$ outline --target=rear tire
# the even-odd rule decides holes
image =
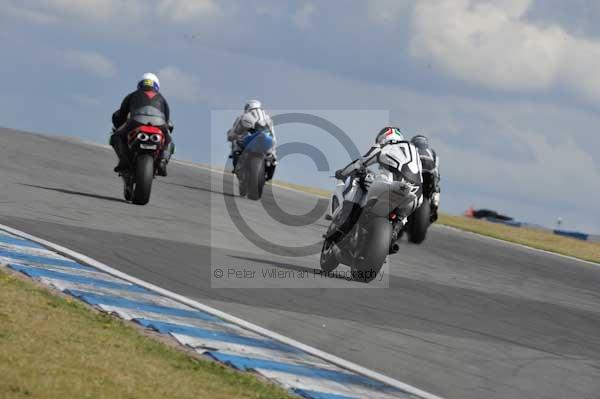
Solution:
[[[372,219],[369,231],[369,236],[362,249],[362,255],[365,258],[360,266],[352,268],[352,274],[353,280],[367,283],[376,278],[380,270],[385,262],[389,252],[392,234],[392,226],[387,218],[380,217]]]
[[[426,238],[427,231],[431,221],[431,208],[430,199],[424,198],[423,202],[420,207],[416,210],[408,217],[407,232],[409,241],[416,244],[422,243]]]
[[[262,197],[263,189],[265,182],[265,168],[264,161],[263,157],[252,157],[248,160],[247,181],[247,195],[248,199],[253,200],[258,200]]]
[[[240,155],[235,170],[236,177],[237,175],[239,196],[244,198],[247,194],[247,181],[248,179],[247,174],[247,170],[243,167],[246,163]]]
[[[238,187],[239,189],[239,193],[240,197],[245,197],[247,195],[247,191],[246,184],[240,182]]]
[[[145,205],[149,202],[154,174],[154,158],[149,154],[143,154],[137,158],[135,173],[136,173],[136,178],[132,201],[135,205]]]

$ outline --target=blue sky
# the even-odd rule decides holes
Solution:
[[[258,97],[271,110],[309,110],[334,117],[361,148],[365,148],[387,116],[407,134],[427,134],[441,157],[443,182],[442,206],[446,212],[459,213],[471,205],[496,209],[527,221],[552,226],[560,215],[568,228],[600,232],[600,136],[595,132],[600,124],[600,26],[600,3],[589,0],[388,0],[340,1],[92,0],[0,0],[0,44],[3,52],[0,64],[0,125],[34,131],[78,136],[98,142],[107,142],[111,114],[144,71],[156,71],[172,107],[179,158],[223,164],[226,148],[220,129],[210,118],[223,110],[238,110],[248,98]],[[283,126],[278,131],[281,142],[306,141],[322,147],[334,169],[348,161],[346,153],[316,131],[300,126]],[[328,173],[319,172],[305,156],[289,156],[279,169],[279,178],[322,186],[333,184]]]

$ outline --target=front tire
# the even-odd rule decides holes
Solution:
[[[426,238],[427,231],[431,221],[431,208],[430,199],[424,198],[423,202],[420,207],[416,210],[408,217],[407,232],[409,241],[416,244],[422,243]]]
[[[248,163],[247,178],[247,195],[248,199],[253,200],[258,200],[262,197],[263,189],[265,182],[265,170],[264,159],[261,157],[251,157]]]
[[[145,205],[149,202],[154,174],[154,158],[149,154],[143,154],[137,158],[135,173],[136,179],[132,202],[137,205]]]

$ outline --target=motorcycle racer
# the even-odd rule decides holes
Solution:
[[[423,135],[416,135],[409,140],[418,150],[422,165],[424,178],[424,185],[429,187],[423,187],[427,190],[431,190],[431,222],[435,222],[438,217],[438,212],[440,200],[440,183],[439,158],[435,150],[430,147],[428,138]],[[425,177],[428,172],[432,177],[429,182]]]
[[[344,198],[342,208],[335,217],[334,221],[336,228],[331,230],[325,238],[331,242],[336,243],[351,231],[361,214],[360,199],[368,190],[373,178],[367,171],[366,167],[379,163],[380,168],[386,168],[385,164],[379,162],[379,156],[383,147],[405,142],[402,134],[397,127],[383,127],[376,136],[375,143],[363,157],[352,162],[345,167],[335,172],[335,178],[346,181],[346,188],[344,196],[350,191],[353,179],[357,179],[361,190],[356,191],[355,198]],[[416,173],[407,168],[403,167],[402,176],[393,175],[395,180],[403,179],[409,184],[414,187],[417,194],[414,200],[402,209],[394,210],[403,220],[418,207],[422,201],[422,177],[420,171]]]
[[[110,143],[119,159],[118,165],[114,169],[115,173],[126,170],[129,166],[129,152],[127,142],[127,134],[140,125],[150,125],[161,128],[165,136],[166,142],[159,161],[157,174],[161,176],[167,176],[166,166],[174,150],[174,144],[170,134],[173,130],[173,126],[170,120],[170,111],[168,103],[159,91],[161,86],[158,77],[152,73],[144,73],[138,83],[137,90],[127,95],[122,102],[120,108],[112,114],[113,132],[110,139]]]
[[[236,118],[232,127],[227,133],[227,139],[231,144],[231,153],[229,157],[232,158],[234,170],[238,162],[239,157],[243,149],[242,148],[240,142],[249,132],[260,129],[267,129],[271,134],[275,143],[276,137],[273,122],[271,118],[265,111],[260,101],[254,99],[246,102],[243,114]],[[270,158],[269,167],[266,171],[268,180],[272,179],[277,163],[276,152],[274,143],[273,149],[266,155]]]

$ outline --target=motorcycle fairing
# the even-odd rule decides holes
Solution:
[[[274,144],[273,140],[273,136],[267,131],[257,131],[257,132],[248,134],[243,138],[242,143],[243,150],[248,152],[257,153],[266,153],[272,149]]]

